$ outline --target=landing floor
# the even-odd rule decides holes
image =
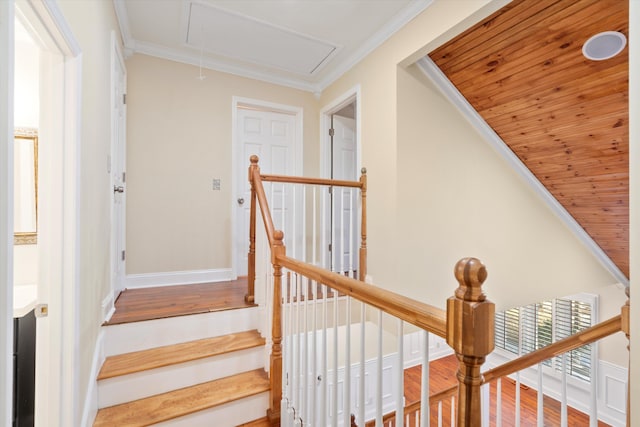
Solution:
[[[122,291],[115,304],[115,312],[109,321],[104,324],[110,325],[185,315],[240,308],[251,307],[255,304],[248,304],[243,300],[247,291],[246,278],[240,278],[234,281],[158,287],[151,288],[129,289]]]

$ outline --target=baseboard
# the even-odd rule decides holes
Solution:
[[[103,300],[101,304],[103,320],[105,322],[109,320],[115,311],[114,300],[114,295],[113,291],[109,291],[107,295]]]
[[[125,281],[127,289],[189,284],[228,281],[233,280],[232,273],[232,269],[227,269],[218,269],[202,270],[182,271],[153,273],[135,274],[127,275]]]
[[[104,352],[104,329],[101,328],[95,345],[91,371],[87,385],[85,399],[82,414],[81,427],[91,427],[95,419],[98,409],[98,394],[97,379],[98,373],[105,359]]]

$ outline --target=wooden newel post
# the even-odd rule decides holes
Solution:
[[[487,276],[486,268],[477,258],[464,258],[455,265],[455,276],[459,284],[454,296],[447,299],[447,342],[454,350],[459,361],[457,376],[459,383],[458,394],[457,427],[481,427],[481,387],[483,380],[480,369],[486,358],[494,349],[494,323],[495,305],[487,299],[482,289],[482,285]]]
[[[250,156],[250,165],[248,171],[248,179],[251,187],[250,214],[249,246],[248,253],[247,285],[248,289],[244,299],[248,303],[254,303],[255,299],[255,251],[256,229],[256,215],[257,211],[256,200],[256,192],[253,177],[255,172],[259,175],[260,172],[258,164],[259,158],[255,155]]]
[[[270,407],[267,413],[270,425],[275,426],[280,426],[282,391],[282,344],[281,307],[282,267],[279,263],[277,257],[286,255],[286,249],[283,242],[284,235],[281,230],[274,231],[274,243],[271,249],[274,281],[273,284],[273,303],[272,334],[272,349],[270,357]]]
[[[626,336],[628,341],[630,338],[630,287],[626,286],[625,291],[627,298],[625,305],[622,306],[621,311],[621,330]],[[631,410],[630,399],[630,375],[628,378],[627,402],[626,415],[627,417],[626,422],[626,426],[629,427],[631,426],[630,420],[631,420],[630,414]],[[628,367],[631,363],[630,358]],[[627,349],[630,349],[629,343]],[[627,372],[630,373],[630,368]]]
[[[361,170],[360,184],[362,185],[361,190],[361,244],[359,252],[359,281],[365,281],[367,270],[367,206],[366,202],[367,196],[367,170],[363,167]]]

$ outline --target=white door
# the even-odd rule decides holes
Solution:
[[[123,59],[114,37],[112,37],[112,140],[111,170],[113,195],[112,200],[112,288],[113,289],[111,307],[124,286],[126,255],[125,249],[126,243],[126,170],[126,99],[126,71]]]
[[[359,219],[358,215],[359,193],[356,189],[342,188],[335,188],[332,194],[332,230],[331,234],[332,262],[332,270],[347,273],[354,278],[358,263]],[[356,123],[354,119],[333,114],[332,119],[333,136],[332,141],[332,179],[354,181],[358,179],[357,173],[356,138]]]
[[[247,258],[249,239],[250,200],[251,194],[248,176],[249,159],[253,155],[258,155],[260,169],[262,174],[295,175],[301,174],[302,166],[296,164],[296,115],[258,110],[238,106],[236,117],[236,154],[237,193],[234,201],[237,213],[237,229],[235,234],[237,253],[237,276],[247,276]],[[288,244],[291,231],[293,216],[293,200],[288,187],[277,183],[271,184],[264,183],[275,228],[284,230],[285,236],[285,246],[292,247]],[[263,227],[259,211],[256,218],[258,228]]]

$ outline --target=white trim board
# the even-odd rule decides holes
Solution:
[[[104,343],[104,338],[105,334],[104,329],[101,329],[94,350],[92,365],[86,390],[87,390],[83,406],[81,425],[83,427],[91,427],[95,419],[98,409],[98,389],[97,378],[99,371],[105,360]]]
[[[0,53],[4,66],[0,68],[0,134],[4,136],[1,140],[10,142],[0,144],[0,219],[0,275],[0,338],[0,415],[0,425],[10,426],[12,418],[13,374],[13,266],[13,132],[14,125],[13,108],[14,54],[14,1],[2,1],[0,5]]]
[[[235,279],[230,268],[223,269],[196,270],[137,274],[131,274],[126,276],[125,283],[126,288],[142,288],[164,286],[179,285],[228,281]]]
[[[431,59],[425,56],[417,62],[419,68],[434,84],[441,92],[461,113],[478,132],[482,137],[513,169],[533,190],[583,244],[613,277],[625,286],[629,287],[629,280],[600,247],[573,217],[509,148],[499,136],[484,120]]]

